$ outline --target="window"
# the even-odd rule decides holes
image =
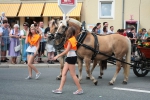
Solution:
[[[102,18],[108,18],[113,19],[114,17],[114,0],[99,0],[99,4],[98,2],[99,6],[99,10],[98,11],[99,15],[99,19]]]

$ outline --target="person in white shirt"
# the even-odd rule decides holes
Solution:
[[[114,32],[114,27],[112,26],[110,26],[110,31],[109,29],[108,34],[113,34]]]
[[[39,23],[39,29],[40,29],[42,33],[39,35],[41,35],[40,46],[38,52],[38,61],[39,63],[43,63],[45,61],[42,61],[41,55],[43,54],[44,55],[45,48],[46,44],[46,40],[44,39],[46,39],[46,35],[44,33],[45,29],[44,28],[44,24],[41,20]]]

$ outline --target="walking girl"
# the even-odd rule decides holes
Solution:
[[[73,94],[82,94],[83,92],[83,91],[80,85],[78,78],[76,77],[75,70],[75,64],[77,60],[77,56],[75,51],[77,50],[77,42],[75,36],[75,28],[73,27],[69,27],[66,35],[66,41],[64,46],[65,50],[65,51],[58,55],[54,57],[54,61],[55,60],[61,56],[65,55],[66,53],[67,55],[67,56],[64,67],[62,72],[62,76],[60,85],[58,89],[54,90],[52,90],[53,93],[57,93],[58,94],[62,93],[62,90],[66,80],[66,75],[68,71],[69,70],[72,77],[78,89],[77,91],[73,92]]]
[[[33,24],[32,24],[30,28],[30,32],[27,32],[26,39],[26,43],[29,43],[29,45],[26,51],[27,51],[28,66],[29,76],[25,79],[31,79],[32,77],[32,69],[36,72],[36,76],[35,79],[38,79],[39,78],[41,74],[36,68],[33,64],[34,59],[38,52],[40,40],[41,36],[40,35],[36,33],[36,29]]]

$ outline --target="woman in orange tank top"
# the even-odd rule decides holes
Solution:
[[[69,27],[67,33],[66,38],[66,42],[64,46],[65,50],[65,51],[55,57],[54,56],[54,60],[55,60],[61,56],[65,55],[66,53],[67,55],[67,56],[64,67],[62,72],[62,76],[60,85],[58,89],[54,90],[52,90],[53,93],[57,93],[58,94],[62,93],[62,90],[66,80],[66,75],[68,71],[69,70],[72,77],[78,89],[77,91],[73,92],[73,94],[82,94],[83,92],[83,91],[80,85],[78,78],[76,77],[75,70],[75,64],[77,60],[77,56],[75,51],[77,50],[77,42],[75,36],[74,36],[76,32],[75,33],[75,28],[73,27]]]
[[[32,71],[33,69],[36,73],[36,75],[35,79],[38,79],[41,74],[36,68],[33,64],[34,59],[38,52],[40,40],[41,36],[40,35],[36,33],[36,29],[33,24],[32,24],[30,28],[30,32],[27,32],[26,39],[26,43],[29,43],[29,46],[26,51],[27,53],[28,66],[29,76],[25,79],[32,79]]]

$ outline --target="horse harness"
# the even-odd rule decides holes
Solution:
[[[95,40],[94,43],[94,48],[91,47],[85,44],[83,44],[83,42],[87,35],[87,30],[85,30],[79,35],[78,35],[77,39],[78,43],[77,44],[77,48],[79,48],[79,46],[82,46],[94,52],[94,54],[92,56],[91,60],[94,60],[96,56],[98,53],[97,51],[99,51],[99,45],[98,41],[97,36],[95,33],[91,33],[93,36]]]

